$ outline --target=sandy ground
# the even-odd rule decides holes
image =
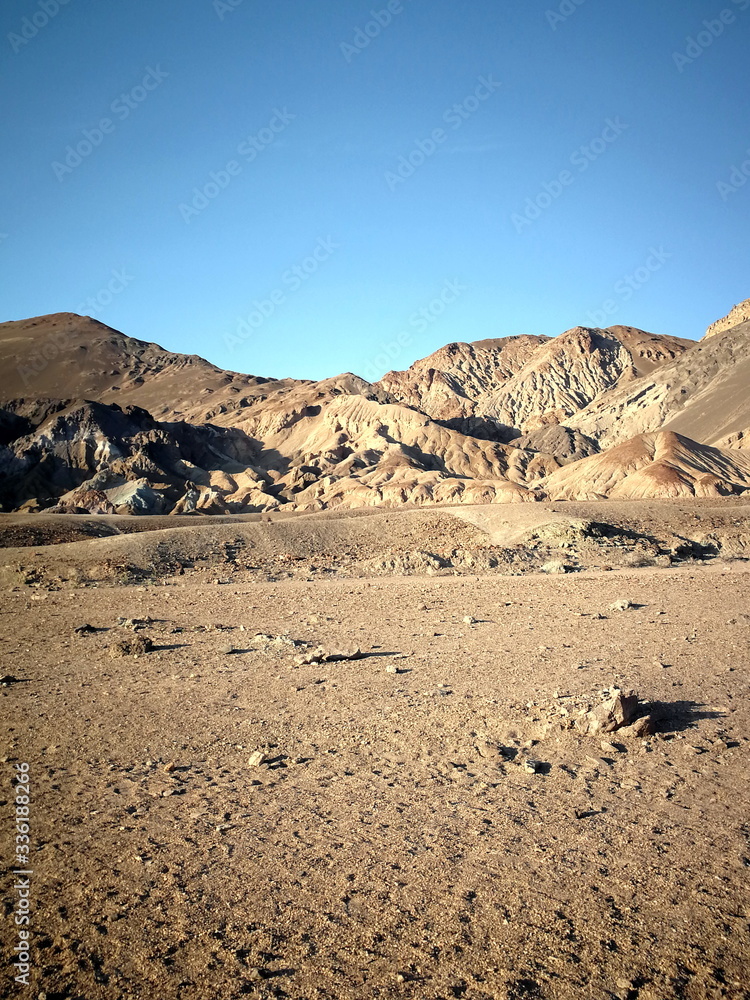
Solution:
[[[750,997],[750,817],[748,807],[750,577],[744,565],[716,563],[703,566],[560,575],[202,582],[179,576],[148,585],[6,591],[1,607],[2,672],[19,679],[0,689],[5,744],[1,806],[4,863],[13,868],[13,768],[29,763],[31,809],[31,986],[13,983],[14,909],[18,904],[10,874],[4,882],[2,995],[53,1000],[287,998],[299,1000],[368,1000],[375,998],[531,1000],[694,1000]],[[657,718],[657,734],[645,739],[587,737],[568,727],[572,715],[612,683],[635,688]],[[332,649],[360,646],[363,659],[300,666],[294,660],[317,645]],[[143,655],[115,655],[118,641],[149,637],[156,649]],[[626,612],[609,609],[620,598],[636,605]],[[119,618],[153,621],[117,625]]]

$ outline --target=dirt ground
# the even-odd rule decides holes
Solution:
[[[750,496],[707,500],[550,503],[344,510],[312,514],[155,517],[0,514],[0,590],[23,585],[55,590],[111,583],[157,583],[177,575],[193,582],[303,581],[409,575],[473,575],[480,572],[517,576],[545,568],[562,572],[644,566],[660,567],[714,559],[727,562],[750,559]]]
[[[750,579],[745,562],[550,575],[349,579],[211,582],[176,576],[152,584],[53,589],[23,586],[5,593],[1,608],[3,673],[17,679],[0,688],[6,743],[2,800],[3,858],[13,867],[13,776],[18,762],[29,764],[31,809],[31,986],[13,983],[14,885],[6,876],[2,995],[54,1000],[282,998],[325,1000],[384,998],[699,1000],[750,997],[750,818],[748,807]],[[614,684],[637,689],[658,730],[647,738],[594,737],[570,728],[572,718]],[[361,659],[306,664],[295,662],[316,648],[363,652]],[[140,637],[152,641],[151,652],[122,655]],[[618,599],[633,603],[625,612],[610,609]]]

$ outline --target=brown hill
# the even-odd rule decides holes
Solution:
[[[671,430],[708,444],[729,445],[750,428],[750,320],[696,343],[674,360],[656,369],[653,373],[612,389],[582,411],[564,420],[568,426],[596,439],[604,448],[642,433],[664,429]]]
[[[242,406],[243,402],[286,392],[299,383],[294,380],[277,380],[222,370],[199,356],[173,353],[155,344],[128,337],[96,320],[70,313],[60,313],[0,324],[0,369],[2,373],[2,400],[27,398],[90,399],[122,406],[135,405],[145,408],[159,419],[181,419],[203,422],[218,408]]]
[[[115,510],[119,513],[159,513],[268,511],[288,504],[299,510],[443,502],[503,502],[536,497],[526,488],[561,464],[551,456],[472,437],[443,426],[409,408],[353,393],[333,393],[326,385],[313,400],[293,409],[245,411],[224,414],[226,426],[157,421],[143,408],[76,400],[16,401],[5,405],[5,444],[0,447],[1,499],[4,509],[44,509],[59,499],[64,510]]]
[[[541,485],[551,500],[588,500],[600,498],[626,499],[661,498],[693,496],[706,497],[725,496],[742,492],[750,487],[750,456],[740,452],[730,452],[700,444],[674,432],[662,431],[637,436],[600,454],[582,460],[558,470],[546,478]]]

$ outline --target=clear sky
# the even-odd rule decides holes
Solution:
[[[269,0],[13,0],[0,8],[4,122],[0,203],[0,320],[68,310],[90,314],[129,335],[202,356],[225,368],[257,374],[320,378],[350,370],[374,378],[390,368],[402,368],[446,343],[525,333],[555,335],[574,325],[625,324],[698,339],[708,324],[749,295],[750,169],[750,0],[561,0]]]

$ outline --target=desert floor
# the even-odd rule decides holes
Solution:
[[[225,582],[172,576],[150,583],[50,589],[18,585],[2,594],[2,673],[16,679],[0,689],[5,745],[0,811],[5,869],[13,869],[13,776],[18,762],[30,764],[32,976],[30,988],[13,983],[13,882],[6,872],[2,994],[51,1000],[282,998],[301,1000],[392,998],[694,1000],[750,997],[750,812],[748,808],[750,575],[741,561],[544,574],[256,580],[237,572]],[[570,728],[572,719],[613,685],[637,689],[658,730],[649,738],[592,737]],[[318,645],[330,651],[361,648],[363,658],[310,664],[295,662]],[[148,637],[154,650],[129,656],[121,643]]]

